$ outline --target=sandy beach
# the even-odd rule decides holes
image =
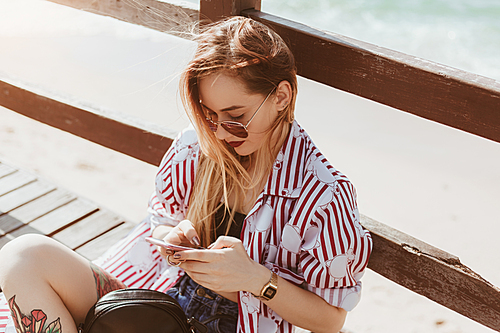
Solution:
[[[356,186],[361,213],[409,234],[459,257],[463,263],[494,284],[500,287],[500,245],[498,241],[500,208],[500,144],[419,118],[304,79],[300,78],[296,117],[333,165],[347,175]],[[177,75],[193,51],[193,44],[171,36],[108,18],[75,10],[41,0],[0,1],[0,80],[16,82],[67,100],[127,113],[178,131],[188,124],[177,96]],[[55,183],[137,222],[145,216],[148,199],[153,190],[156,167],[144,163],[26,118],[0,107],[0,160],[31,170]],[[354,332],[396,332],[400,333],[429,332],[494,332],[385,279],[369,270],[363,279],[364,288],[362,301],[348,317],[346,327]]]

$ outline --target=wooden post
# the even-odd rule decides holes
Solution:
[[[229,16],[233,16],[238,15],[244,10],[250,9],[261,10],[261,0],[200,0],[200,20],[203,21],[209,20],[213,22]]]

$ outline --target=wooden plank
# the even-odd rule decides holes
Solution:
[[[3,235],[1,236],[0,237],[0,249],[11,240],[15,238],[14,236],[10,235]]]
[[[72,201],[45,215],[37,219],[30,223],[30,226],[47,235],[51,235],[61,230],[75,222],[98,210],[98,207],[92,202],[79,198],[75,199],[77,200]]]
[[[446,307],[495,330],[500,331],[500,289],[485,280],[466,266],[462,264],[458,258],[401,232],[367,217],[362,215],[361,220],[363,226],[371,232],[374,244],[368,267],[374,271],[395,282]]]
[[[17,169],[13,167],[3,163],[0,163],[0,178],[4,177],[5,176],[9,175],[17,171]]]
[[[76,195],[65,190],[61,189],[57,189],[49,193],[10,212],[8,215],[18,220],[24,224],[27,224],[40,217],[76,199]],[[1,219],[5,216],[0,216],[0,227],[2,227]]]
[[[206,0],[200,0],[200,20],[208,20],[214,22],[221,19],[225,17],[239,15],[244,10],[252,9],[259,10],[261,9],[261,0],[222,0],[218,1]]]
[[[0,196],[4,195],[25,185],[36,180],[36,178],[34,175],[27,173],[23,171],[18,171],[11,174],[0,179]]]
[[[22,171],[17,171],[7,176],[0,178],[0,196],[4,195],[19,188],[36,180],[35,176],[29,173]]]
[[[74,195],[67,193],[63,193],[61,194],[48,197],[29,205],[24,206],[19,210],[0,216],[0,234],[6,234],[11,232],[28,224],[32,221],[62,206],[75,199]]]
[[[109,231],[105,234],[76,249],[76,252],[89,259],[89,260],[93,260],[97,258],[105,252],[111,245],[116,243],[131,231],[135,226],[134,224],[130,223],[125,223]]]
[[[418,116],[496,141],[500,143],[500,82],[487,78],[363,42],[340,35],[317,30],[302,24],[258,11],[243,11],[244,15],[260,21],[270,26],[280,34],[289,45],[295,57],[299,75],[383,104],[414,114]]]
[[[56,186],[52,184],[45,181],[38,180],[21,187],[14,191],[8,193],[0,197],[0,214],[9,212],[52,191],[55,190]]]
[[[0,83],[0,102],[2,106],[36,120],[86,139],[151,164],[159,165],[164,154],[170,145],[177,132],[124,114],[93,110],[88,106],[84,109],[61,102],[35,93],[14,85],[1,81]]]
[[[25,223],[8,214],[5,214],[0,217],[0,235],[4,235],[9,233],[25,225]]]
[[[0,248],[1,248],[10,241],[15,238],[25,234],[34,234],[32,233],[40,234],[44,234],[38,230],[33,228],[29,225],[24,225],[24,226],[12,232],[1,237],[0,238]]]
[[[78,247],[116,227],[124,222],[123,218],[111,212],[101,210],[67,228],[53,235],[52,237],[60,242],[73,249]]]
[[[195,5],[185,2],[170,3],[166,1],[146,0],[101,0],[97,1],[89,0],[49,0],[49,1],[93,13],[112,17],[123,21],[140,25],[153,29],[165,32],[175,33],[181,30],[185,32],[186,26],[193,25],[198,19],[198,11]]]

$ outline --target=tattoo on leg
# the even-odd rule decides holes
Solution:
[[[22,314],[18,306],[15,301],[15,294],[9,301],[9,306],[11,310],[12,317],[16,328],[17,333],[62,333],[62,327],[60,322],[60,318],[58,318],[52,322],[45,326],[45,324],[47,317],[45,313],[40,309],[32,310],[30,315],[26,315]]]
[[[97,294],[97,298],[99,299],[106,294],[114,290],[123,289],[127,286],[110,274],[101,268],[97,266],[90,262],[91,269],[95,278]]]

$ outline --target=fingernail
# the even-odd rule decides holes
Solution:
[[[199,236],[194,236],[196,237],[193,237],[192,241],[196,246],[200,246],[200,241],[198,237]]]
[[[174,259],[180,259],[181,258],[181,254],[179,253],[175,253],[173,256]]]

